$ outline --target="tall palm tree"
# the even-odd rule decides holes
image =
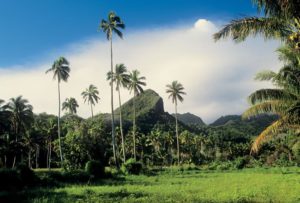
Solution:
[[[77,109],[79,106],[75,98],[69,97],[71,98],[67,98],[63,103],[62,106],[62,110],[66,110],[70,113],[68,114],[72,114],[72,115],[77,113]]]
[[[116,84],[116,90],[118,91],[119,101],[119,114],[120,130],[122,142],[123,160],[124,164],[126,160],[125,152],[125,148],[123,131],[122,118],[122,106],[120,92],[120,88],[123,87],[127,87],[130,81],[129,74],[127,73],[127,69],[125,65],[123,64],[117,64],[115,67],[115,72],[108,72],[107,76],[107,80],[109,80],[113,79],[113,80]]]
[[[12,126],[13,132],[15,136],[15,144],[18,144],[18,139],[22,138],[19,136],[27,134],[26,133],[26,131],[32,123],[33,121],[33,108],[29,103],[27,99],[23,99],[22,96],[19,96],[15,98],[11,98],[9,102],[6,107],[7,111],[10,112],[10,119]],[[14,157],[13,163],[13,167],[15,166],[16,160],[16,154]]]
[[[229,24],[225,25],[218,33],[214,34],[214,39],[217,40],[228,37],[232,37],[233,40],[237,42],[243,41],[249,36],[255,36],[259,34],[263,35],[266,39],[272,38],[279,39],[285,41],[289,41],[290,38],[293,43],[295,48],[300,47],[300,38],[295,40],[295,37],[293,40],[294,35],[300,36],[300,4],[299,0],[276,0],[272,1],[268,0],[253,0],[253,3],[257,5],[259,13],[264,13],[264,17],[253,16],[255,17],[247,17],[239,19],[232,20]]]
[[[183,100],[182,94],[183,95],[185,95],[184,88],[181,83],[178,82],[178,81],[174,81],[170,84],[165,86],[167,87],[166,93],[168,93],[170,98],[172,99],[172,103],[176,104],[175,105],[175,113],[176,131],[177,146],[177,150],[178,166],[180,162],[180,152],[179,143],[178,126],[177,111],[177,107],[178,99],[181,103]]]
[[[100,27],[106,35],[108,41],[109,39],[110,43],[111,63],[111,71],[113,74],[113,52],[112,41],[113,33],[116,33],[118,37],[122,38],[123,36],[122,32],[119,30],[125,28],[125,24],[122,22],[121,18],[111,11],[108,15],[108,19],[106,20],[103,19],[101,22]],[[113,78],[111,78],[111,118],[112,132],[112,136],[113,154],[115,163],[118,165],[117,162],[115,144],[115,131],[114,120],[113,93]]]
[[[269,126],[257,137],[252,146],[251,152],[254,153],[258,151],[261,144],[265,141],[275,136],[281,132],[285,132],[289,129],[294,129],[299,131],[300,127],[300,78],[300,64],[297,58],[297,53],[293,52],[293,48],[283,47],[278,50],[280,53],[280,59],[286,62],[285,64],[278,73],[271,71],[266,71],[258,73],[256,77],[257,80],[266,81],[270,81],[277,87],[272,89],[261,89],[256,91],[249,96],[249,101],[252,106],[243,113],[243,118],[247,118],[259,115],[259,114],[270,113],[279,115],[279,119]]]
[[[143,90],[142,86],[146,86],[146,83],[142,81],[146,79],[145,77],[139,77],[140,73],[138,70],[134,70],[129,74],[130,81],[128,85],[129,91],[130,89],[130,93],[133,92],[133,138],[134,150],[133,148],[134,156],[135,161],[136,159],[136,121],[136,114],[135,99],[139,94],[143,92]]]
[[[46,71],[46,75],[49,72],[53,72],[53,79],[57,79],[58,83],[58,129],[59,147],[61,163],[61,167],[63,164],[63,156],[61,143],[60,126],[60,116],[61,108],[60,89],[60,82],[62,81],[67,82],[67,81],[69,77],[70,70],[69,63],[64,57],[61,57],[54,61],[54,62],[51,68]]]
[[[99,94],[99,90],[98,92],[97,87],[92,84],[86,89],[86,90],[81,93],[81,94],[83,97],[85,103],[87,101],[89,105],[90,103],[91,109],[91,114],[93,119],[93,107],[95,104],[96,102],[97,104],[99,99],[100,101],[100,97],[98,96]]]

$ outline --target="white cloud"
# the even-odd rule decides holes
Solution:
[[[184,103],[179,105],[179,112],[190,112],[202,117],[206,122],[210,122],[222,115],[229,114],[241,114],[248,106],[246,98],[251,92],[260,87],[264,87],[266,84],[253,81],[254,74],[263,69],[277,69],[279,66],[275,50],[278,46],[278,42],[270,41],[266,42],[259,38],[250,39],[243,43],[236,44],[229,40],[215,43],[212,38],[212,34],[218,30],[217,26],[208,20],[200,19],[190,28],[186,27],[164,28],[144,31],[140,30],[130,33],[125,33],[125,40],[115,40],[114,45],[114,63],[124,63],[130,70],[137,69],[147,78],[147,88],[153,89],[163,97],[166,111],[173,112],[173,106],[165,93],[165,85],[176,79],[183,84],[187,92]],[[68,97],[75,97],[78,101],[80,106],[78,110],[79,115],[85,117],[90,115],[89,105],[84,104],[80,94],[90,84],[95,84],[99,89],[101,99],[94,112],[109,112],[110,98],[110,89],[105,75],[109,71],[110,65],[109,44],[102,35],[103,40],[95,39],[77,43],[70,46],[62,53],[71,63],[71,73],[68,83],[62,83],[62,100]],[[46,75],[44,71],[51,67],[51,60],[41,62],[37,65],[0,69],[0,98],[7,100],[12,97],[22,95],[30,101],[36,113],[45,112],[57,114],[57,82],[52,80],[52,74]],[[122,90],[122,97],[124,102],[131,97],[126,90]]]

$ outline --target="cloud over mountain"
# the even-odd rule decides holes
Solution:
[[[147,88],[153,89],[163,97],[166,111],[173,112],[173,105],[165,93],[165,85],[175,80],[180,81],[184,86],[187,93],[184,103],[179,105],[179,112],[191,112],[202,117],[206,123],[221,115],[228,114],[237,114],[243,112],[248,106],[246,98],[251,92],[260,87],[264,87],[266,83],[258,83],[253,80],[255,73],[264,69],[278,69],[279,65],[275,51],[280,43],[272,41],[265,41],[261,38],[249,39],[245,43],[236,44],[230,40],[226,40],[215,43],[211,35],[218,30],[219,26],[205,19],[199,19],[194,25],[152,29],[148,30],[138,30],[128,33],[124,32],[124,40],[115,39],[114,44],[114,63],[124,63],[129,70],[138,69],[147,79]],[[105,35],[99,32],[99,38],[78,42],[68,46],[61,51],[49,54],[49,58],[35,63],[16,67],[6,67],[0,70],[0,98],[7,100],[12,97],[22,95],[30,101],[36,113],[45,112],[56,114],[57,110],[57,81],[52,81],[52,75],[46,75],[45,71],[51,67],[54,55],[63,55],[70,61],[71,71],[68,83],[63,83],[61,88],[62,94],[62,101],[68,97],[75,97],[78,101],[80,106],[78,110],[79,115],[85,117],[90,115],[89,105],[83,103],[80,93],[91,84],[96,85],[100,92],[100,101],[94,112],[109,112],[110,98],[110,89],[105,75],[109,71],[110,65],[109,44],[105,39]],[[122,97],[124,101],[130,98],[128,91],[122,89]]]

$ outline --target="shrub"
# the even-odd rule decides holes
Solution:
[[[19,175],[16,170],[12,169],[8,169],[2,168],[4,169],[0,169],[0,191],[5,190],[16,190],[20,188],[22,184],[21,185],[21,180]]]
[[[75,183],[86,182],[88,181],[90,176],[89,175],[86,171],[80,170],[73,170],[71,171],[67,171],[63,173],[62,172],[62,177],[64,182]]]
[[[17,171],[19,172],[20,178],[22,182],[23,185],[26,186],[30,186],[34,185],[35,182],[36,184],[37,178],[37,177],[34,172],[34,171],[29,168],[26,164],[22,163],[17,166]]]
[[[91,160],[86,163],[85,170],[87,174],[91,177],[97,178],[104,177],[105,173],[105,170],[103,164],[99,161]]]
[[[246,166],[249,162],[250,161],[249,157],[241,157],[237,158],[234,162],[234,167],[237,169],[242,169],[246,167]]]
[[[128,159],[122,166],[121,169],[124,174],[133,174],[137,175],[141,173],[142,169],[142,163],[135,161],[135,159],[131,158],[132,159]]]

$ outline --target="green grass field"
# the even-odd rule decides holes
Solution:
[[[300,202],[300,170],[297,168],[281,168],[265,169],[261,168],[259,169],[248,169],[232,171],[203,171],[201,170],[181,171],[169,169],[156,175],[150,176],[141,175],[139,176],[127,176],[120,180],[107,180],[94,185],[68,185],[58,188],[40,188],[20,193],[22,197],[30,202],[157,202],[254,202]]]

